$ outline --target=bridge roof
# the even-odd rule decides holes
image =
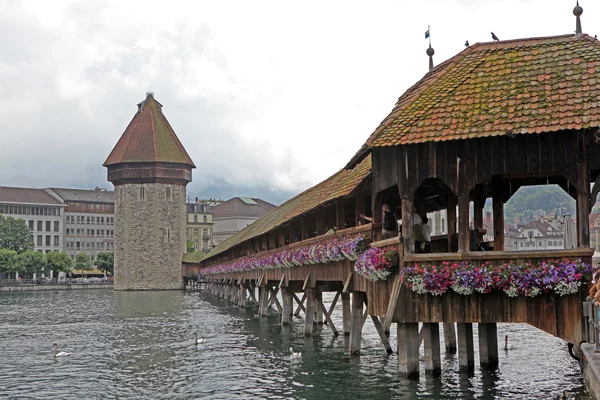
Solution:
[[[341,170],[324,181],[292,198],[271,211],[236,234],[223,241],[209,252],[204,259],[205,260],[222,253],[243,242],[268,232],[287,222],[301,215],[311,211],[324,204],[339,198],[350,195],[353,190],[368,176],[371,170],[371,156],[367,157],[351,170]]]
[[[147,93],[145,100],[138,104],[138,110],[103,165],[107,167],[114,164],[127,163],[140,163],[155,162],[185,164],[195,168],[194,164],[166,118],[162,112],[162,105],[154,99],[153,93]]]
[[[364,157],[369,148],[474,138],[512,134],[528,134],[581,129],[600,126],[600,109],[597,105],[600,94],[600,42],[587,35],[576,36],[568,35],[493,42],[475,44],[433,69],[400,97],[392,111],[375,130],[349,165]]]

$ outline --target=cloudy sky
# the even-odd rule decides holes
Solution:
[[[425,31],[430,24],[436,64],[463,50],[465,39],[472,43],[490,41],[492,30],[501,40],[571,33],[575,29],[574,0],[498,0],[340,1],[160,1],[144,0],[34,1],[0,0],[0,186],[110,188],[103,162],[133,116],[146,91],[152,91],[197,167],[187,194],[204,197],[258,196],[278,204],[340,170],[387,114],[401,94],[427,72]],[[600,35],[600,0],[581,0],[583,31]]]

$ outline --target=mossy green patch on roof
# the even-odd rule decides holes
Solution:
[[[195,168],[194,164],[162,112],[162,105],[155,100],[152,94],[148,94],[145,100],[137,105],[139,109],[103,165],[106,166],[122,163],[156,162],[186,164]]]
[[[369,174],[371,170],[371,157],[367,156],[361,163],[351,170],[341,170],[326,180],[294,197],[268,213],[239,232],[220,243],[206,255],[205,260],[223,252],[243,242],[268,232],[289,221],[336,199],[349,195]]]
[[[366,142],[368,147],[378,147],[437,141],[442,141],[512,134],[538,133],[582,129],[600,126],[600,108],[598,104],[600,93],[600,43],[587,35],[578,36],[564,35],[560,36],[475,44],[434,69],[400,97],[394,108]]]

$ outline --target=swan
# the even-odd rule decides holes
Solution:
[[[290,359],[300,359],[302,357],[302,353],[300,352],[294,352],[292,347],[290,347]]]
[[[198,339],[198,336],[196,331],[194,334],[195,338],[195,342],[194,340],[195,345],[202,344],[206,343],[206,339],[202,338]]]
[[[62,351],[57,353],[57,345],[55,342],[53,345],[53,356],[56,357],[65,357],[70,355],[73,353],[67,352]]]

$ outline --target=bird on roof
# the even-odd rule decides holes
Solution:
[[[499,41],[498,37],[492,32],[491,31],[492,39],[495,41]]]
[[[469,47],[469,45],[470,45],[468,40],[466,40],[464,45],[466,46],[464,47]]]

